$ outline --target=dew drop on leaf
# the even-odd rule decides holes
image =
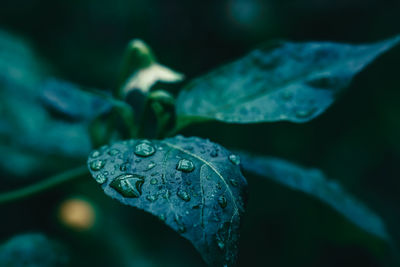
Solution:
[[[95,151],[91,152],[90,157],[92,158],[96,158],[100,156],[101,154],[101,152],[97,150],[93,150]]]
[[[144,177],[136,174],[122,174],[114,179],[110,184],[110,186],[120,193],[122,195],[125,197],[132,198],[136,198],[140,197],[141,193],[141,188],[144,182]]]
[[[178,190],[177,195],[178,197],[187,202],[190,201],[191,197],[190,196],[186,191],[182,190]]]
[[[157,200],[158,198],[158,196],[156,195],[149,195],[145,197],[147,198],[146,199],[151,202],[153,202]]]
[[[148,141],[141,141],[140,143],[136,145],[134,153],[139,156],[143,157],[147,157],[153,155],[155,152],[156,151],[153,145]]]
[[[304,110],[300,110],[296,111],[296,117],[301,118],[301,119],[309,117],[315,113],[316,109],[317,108],[312,108],[310,109]]]
[[[185,172],[191,172],[193,171],[195,167],[193,162],[187,159],[182,159],[178,162],[177,166],[177,170]]]
[[[159,216],[158,217],[161,221],[165,221],[166,219],[165,215],[163,214],[162,214]]]
[[[158,182],[159,181],[155,178],[153,178],[150,180],[150,184],[152,185],[156,185]]]
[[[238,182],[234,179],[230,179],[230,184],[231,182],[232,186],[236,186],[234,187],[238,186]]]
[[[229,159],[233,164],[238,165],[240,164],[240,157],[236,155],[232,154],[229,156]]]
[[[105,165],[106,162],[103,160],[94,160],[96,161],[92,161],[90,164],[90,168],[94,171],[98,171],[102,169]]]
[[[225,195],[224,197],[223,195],[219,197],[218,202],[221,207],[221,208],[225,208],[227,205],[227,198],[226,200]]]
[[[149,170],[155,167],[157,165],[153,162],[150,162],[148,165],[146,170]]]
[[[106,175],[99,173],[101,174],[96,175],[95,178],[96,182],[100,184],[102,184],[106,182],[107,180],[107,179]]]
[[[110,150],[109,149],[108,153],[110,156],[114,156],[120,153],[121,152],[117,149],[114,148]]]

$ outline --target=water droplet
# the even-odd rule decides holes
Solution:
[[[141,159],[137,158],[136,160],[135,158],[135,163],[137,163],[141,162]]]
[[[234,186],[236,186],[234,187],[238,186],[238,182],[234,179],[230,179],[230,183]]]
[[[153,178],[150,180],[150,184],[152,185],[156,185],[158,182],[159,181],[155,178]]]
[[[236,155],[232,154],[229,156],[229,159],[233,164],[238,165],[240,164],[240,157]]]
[[[150,162],[147,167],[146,171],[147,171],[155,167],[157,165],[153,162]]]
[[[177,167],[177,170],[185,172],[191,172],[193,171],[195,167],[193,162],[189,160],[185,159],[181,159],[178,163],[176,169]]]
[[[219,197],[218,202],[221,207],[221,208],[225,208],[227,205],[227,198],[226,200],[225,195],[224,197],[223,195]]]
[[[120,193],[122,195],[125,197],[134,198],[140,197],[141,193],[141,188],[144,182],[144,177],[136,174],[122,174],[114,179],[110,184],[110,186]]]
[[[121,164],[119,168],[121,172],[122,170],[123,172],[126,171],[129,163],[127,162],[122,164]]]
[[[108,176],[109,172],[108,174],[108,171],[104,171],[103,174],[106,176]]]
[[[161,221],[165,221],[166,219],[165,215],[163,214],[159,215],[158,217]]]
[[[158,198],[158,196],[156,195],[149,195],[145,197],[147,198],[146,199],[151,202],[153,202],[157,200]]]
[[[217,157],[218,155],[219,149],[216,147],[214,147],[210,154],[211,157]]]
[[[106,175],[102,174],[97,174],[95,177],[96,182],[100,184],[102,184],[106,182],[107,180],[107,179]]]
[[[296,117],[301,118],[299,119],[304,119],[309,117],[315,113],[316,112],[316,108],[309,108],[311,109],[300,110],[296,111]]]
[[[156,151],[154,147],[150,142],[145,140],[136,145],[134,153],[139,156],[143,157],[147,157],[153,155],[155,152]]]
[[[94,150],[90,155],[91,158],[96,158],[100,156],[101,154],[101,152],[97,150]]]
[[[90,163],[90,168],[94,171],[98,171],[102,169],[105,165],[106,161],[102,160],[95,160]]]
[[[110,150],[109,149],[108,153],[110,156],[114,156],[120,153],[121,152],[117,149],[114,148]]]
[[[178,228],[178,232],[181,233],[185,233],[186,231],[186,227],[182,225],[179,225]]]
[[[186,191],[182,190],[178,190],[177,195],[178,197],[187,202],[190,201],[191,197],[190,196]]]

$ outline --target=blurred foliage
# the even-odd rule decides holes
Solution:
[[[21,74],[23,78],[5,82],[4,73],[16,70],[6,70],[0,62],[2,93],[12,83],[26,91],[27,98],[14,91],[15,97],[0,100],[1,121],[6,111],[20,118],[23,125],[12,128],[6,123],[1,123],[1,191],[24,184],[16,178],[18,174],[29,174],[27,178],[34,180],[77,163],[70,159],[68,153],[79,150],[82,159],[91,146],[88,138],[80,134],[83,126],[56,116],[59,127],[49,129],[46,123],[56,115],[37,105],[40,83],[50,68],[53,75],[79,84],[99,88],[113,88],[117,84],[121,61],[126,43],[133,38],[141,38],[151,45],[162,63],[183,72],[190,79],[218,65],[239,57],[260,43],[273,39],[344,41],[352,43],[381,40],[400,32],[400,1],[359,0],[345,1],[288,0],[280,1],[242,0],[206,1],[198,2],[171,0],[128,1],[122,0],[103,2],[95,1],[3,0],[0,9],[0,27],[25,38],[47,63],[43,67],[30,65],[29,61],[35,54],[14,44],[1,46],[0,55],[7,49],[22,51],[17,62],[25,62],[18,70],[29,70]],[[357,77],[343,97],[322,116],[304,125],[285,123],[249,125],[242,127],[214,122],[190,127],[184,131],[184,135],[207,137],[224,146],[250,150],[258,154],[278,156],[308,166],[320,167],[329,177],[335,177],[351,192],[358,196],[385,219],[396,244],[400,241],[398,204],[400,200],[400,120],[398,61],[400,53],[399,48],[379,59]],[[68,185],[29,200],[0,207],[2,217],[1,240],[5,241],[16,234],[33,230],[45,232],[65,243],[71,252],[72,266],[159,266],[163,265],[186,266],[203,266],[201,258],[188,243],[151,216],[110,201],[88,180],[75,185]],[[239,265],[304,266],[394,266],[390,246],[358,229],[321,203],[268,181],[248,176],[250,197],[241,234]],[[75,194],[82,195],[97,208],[96,224],[89,230],[80,232],[64,227],[57,216],[60,203]],[[44,154],[32,144],[30,150],[21,150],[19,143],[10,143],[3,133],[3,129],[14,129],[34,137],[49,141],[46,151],[68,151],[60,160],[52,153]],[[72,123],[79,134],[74,133],[78,145],[64,141]],[[41,78],[31,78],[37,71]],[[167,86],[163,89],[178,93]],[[21,113],[21,106],[29,111]],[[36,169],[39,160],[43,165]],[[26,143],[29,139],[18,141]]]

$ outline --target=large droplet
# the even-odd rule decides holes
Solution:
[[[240,157],[236,155],[232,154],[229,156],[229,159],[233,164],[238,165],[240,164]]]
[[[101,173],[95,176],[95,178],[96,182],[100,184],[102,184],[106,182],[107,180],[107,178],[105,174],[101,174]]]
[[[102,169],[105,165],[106,161],[104,160],[95,160],[90,163],[90,168],[94,171],[98,171]]]
[[[178,190],[177,195],[178,197],[187,202],[190,201],[191,197],[190,196],[186,191],[182,190]]]
[[[225,195],[224,197],[223,195],[219,197],[218,202],[221,207],[221,208],[225,208],[227,205],[227,198],[226,200]]]
[[[193,171],[195,167],[193,162],[187,159],[181,159],[178,163],[176,169],[177,167],[177,170],[185,172],[191,172]]]
[[[136,145],[134,153],[139,156],[143,157],[147,157],[153,155],[155,152],[156,151],[153,145],[148,141],[144,140],[145,141],[141,141],[140,143]]]
[[[110,184],[110,186],[120,193],[122,195],[125,197],[131,198],[135,198],[140,197],[141,193],[141,188],[144,182],[144,177],[136,174],[124,174],[115,178]]]

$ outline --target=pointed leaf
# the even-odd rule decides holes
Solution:
[[[49,78],[43,83],[41,93],[41,99],[48,108],[67,117],[76,121],[81,120],[91,120],[95,118],[99,115],[110,111],[111,105],[108,101],[98,95],[92,93],[84,90],[79,85],[53,78]]]
[[[335,181],[327,179],[323,173],[316,169],[306,169],[287,161],[271,157],[267,157],[255,156],[244,153],[240,153],[243,169],[251,173],[270,179],[294,190],[300,191],[315,197],[329,205],[353,223],[364,230],[385,240],[390,240],[384,224],[381,218],[362,203],[346,191]]]
[[[273,45],[268,45],[254,51],[242,58],[193,81],[180,92],[177,101],[178,126],[201,120],[217,120],[232,123],[250,123],[279,121],[283,120],[300,123],[309,121],[324,112],[336,99],[340,91],[349,85],[354,75],[360,72],[377,57],[400,42],[400,35],[391,39],[376,43],[363,45],[355,45],[325,42],[296,43],[286,42],[280,42]]]
[[[209,141],[194,137],[188,138],[178,136],[160,141],[134,140],[120,142],[93,152],[88,161],[88,165],[94,179],[99,183],[106,194],[124,204],[138,208],[157,216],[173,229],[192,242],[208,264],[221,266],[225,264],[231,265],[236,259],[239,235],[239,225],[241,216],[244,210],[244,203],[246,196],[247,183],[240,171],[239,163],[231,153],[222,147]]]

